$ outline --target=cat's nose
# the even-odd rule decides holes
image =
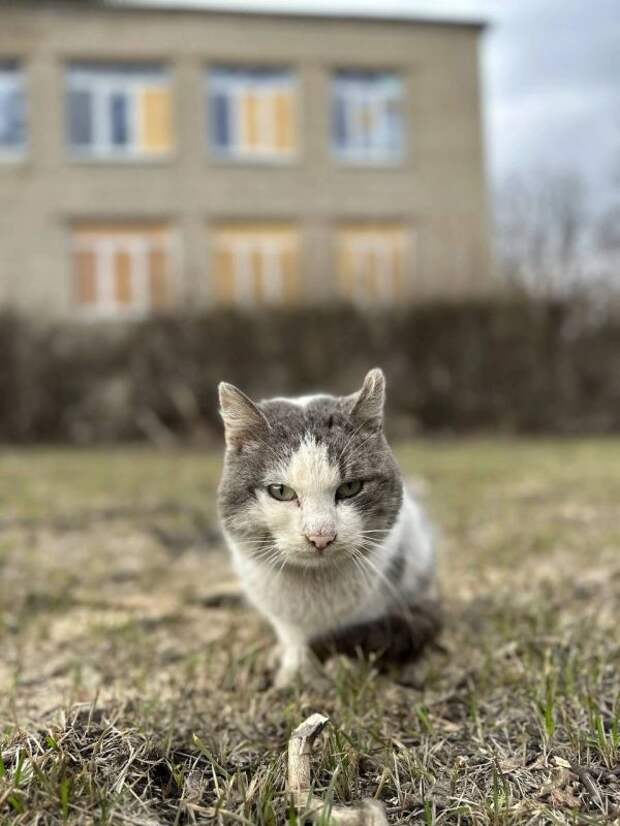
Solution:
[[[318,551],[322,551],[332,543],[336,538],[336,532],[328,532],[330,533],[310,534],[306,534],[306,538],[315,546]]]

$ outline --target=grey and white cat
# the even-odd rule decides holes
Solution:
[[[418,504],[405,489],[401,474],[383,431],[385,380],[380,368],[369,371],[360,390],[349,396],[314,395],[292,399],[274,398],[256,404],[231,384],[220,383],[219,394],[226,439],[225,463],[219,490],[220,517],[235,567],[249,600],[272,623],[280,643],[280,663],[275,685],[285,686],[299,675],[310,675],[317,664],[312,654],[324,641],[351,638],[356,644],[369,636],[363,631],[383,627],[382,646],[391,648],[384,632],[397,636],[399,656],[416,646],[415,636],[407,638],[408,613],[435,598],[435,556],[431,534]],[[398,616],[406,622],[392,622]]]

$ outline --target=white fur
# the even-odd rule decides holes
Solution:
[[[295,561],[295,565],[280,564],[271,565],[251,555],[251,548],[227,535],[234,563],[249,600],[271,621],[281,643],[282,657],[277,683],[285,684],[309,664],[309,641],[340,627],[378,618],[394,607],[401,607],[417,597],[433,596],[435,559],[432,536],[417,502],[404,490],[400,512],[391,530],[373,550],[364,552],[372,564],[361,570],[358,563],[352,560],[350,549],[363,541],[361,518],[353,506],[345,501],[336,504],[334,494],[341,481],[337,469],[329,462],[326,448],[307,437],[285,467],[280,468],[282,475],[278,480],[270,479],[264,483],[283,482],[297,491],[299,501],[281,502],[271,499],[266,492],[259,492],[254,512],[249,511],[246,516],[268,526],[272,534],[278,537],[278,549],[282,560]],[[307,543],[304,533],[334,527],[338,537],[323,558]],[[390,564],[404,541],[407,547],[403,575],[397,588],[386,577]]]
[[[318,443],[308,434],[289,461],[273,468],[270,476],[264,479],[264,489],[257,491],[256,504],[250,511],[259,524],[266,526],[272,535],[278,538],[278,550],[284,559],[310,567],[323,564],[315,549],[307,540],[306,536],[323,533],[336,533],[336,539],[328,551],[330,558],[338,558],[352,546],[359,544],[362,538],[362,519],[355,508],[345,503],[335,503],[335,491],[342,481],[337,467],[330,462],[326,446]],[[284,483],[296,492],[298,499],[288,502],[273,500],[266,490],[268,484]]]
[[[334,398],[326,394],[311,394],[297,397],[276,397],[269,400],[279,402],[287,402],[303,408],[307,407],[310,403],[316,400],[326,398]]]

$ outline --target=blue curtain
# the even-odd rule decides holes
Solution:
[[[212,102],[211,109],[213,137],[215,146],[220,149],[228,149],[231,145],[230,103],[229,98],[223,93],[217,92],[212,95]]]
[[[111,96],[110,103],[110,108],[112,140],[113,145],[118,146],[126,146],[129,142],[128,103],[126,95],[120,93],[116,93]]]
[[[332,108],[332,121],[333,139],[335,147],[340,150],[346,149],[348,143],[347,124],[345,103],[342,96],[336,90],[333,101]]]
[[[25,141],[25,125],[24,98],[22,92],[18,89],[12,89],[0,94],[0,145],[13,148],[23,145]]]
[[[71,91],[69,98],[69,117],[70,139],[71,144],[78,147],[91,145],[93,141],[92,104],[92,97],[90,93],[86,91]]]

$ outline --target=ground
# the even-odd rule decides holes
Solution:
[[[324,823],[328,823],[330,803],[372,796],[384,802],[391,823],[496,824],[598,824],[620,820],[620,440],[579,441],[447,441],[399,446],[398,455],[441,529],[441,574],[447,617],[441,642],[412,673],[377,676],[371,663],[343,661],[330,664],[331,688],[283,693],[270,689],[267,663],[272,634],[250,609],[238,603],[217,529],[213,502],[220,456],[206,451],[156,451],[144,449],[4,451],[0,464],[0,824],[296,824],[285,794],[286,745],[290,731],[314,710],[329,715],[331,722],[316,748],[315,790],[326,802]]]

